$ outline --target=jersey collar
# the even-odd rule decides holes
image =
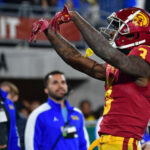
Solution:
[[[61,105],[53,101],[52,99],[48,98],[48,103],[51,107],[60,111],[61,111]],[[73,110],[74,107],[72,105],[71,107],[68,101],[68,100],[65,99],[65,102],[64,100],[66,108],[70,111]]]

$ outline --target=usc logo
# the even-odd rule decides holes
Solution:
[[[137,26],[143,27],[147,27],[149,23],[149,19],[147,15],[141,12],[137,14],[133,19],[133,23]]]

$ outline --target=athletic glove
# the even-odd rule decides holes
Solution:
[[[29,40],[29,42],[33,42],[32,41],[36,42],[37,37],[39,33],[43,32],[46,28],[47,29],[50,24],[51,26],[50,30],[51,28],[51,30],[55,30],[55,32],[60,31],[60,24],[67,22],[69,22],[71,19],[71,17],[66,6],[64,6],[64,9],[60,12],[56,13],[56,14],[52,19],[49,23],[49,21],[45,19],[41,19],[35,22],[35,24],[34,22],[32,26],[32,30]]]
[[[33,23],[32,27],[32,31],[29,39],[29,42],[33,42],[32,41],[36,42],[36,41],[38,34],[42,32],[46,29],[47,29],[50,23],[47,21],[49,20],[41,19]]]
[[[51,23],[51,30],[55,30],[55,32],[60,31],[60,24],[68,22],[72,20],[70,15],[66,6],[64,6],[64,8],[61,12],[57,12],[53,18],[52,19],[50,25]]]

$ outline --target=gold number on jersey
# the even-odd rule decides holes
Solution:
[[[103,115],[105,115],[110,111],[112,100],[113,102],[113,98],[111,98],[112,88],[112,87],[111,85],[107,91],[106,90],[105,97],[106,103],[105,103]]]
[[[109,77],[107,78],[106,79],[106,83],[108,87],[107,91],[105,93],[105,97],[106,103],[105,103],[103,115],[109,114],[107,113],[109,112],[111,108],[111,104],[113,100],[112,96],[111,98],[112,90],[112,84],[114,80],[114,77]],[[113,70],[112,68],[111,72]]]
[[[143,59],[146,59],[147,51],[147,49],[143,48],[139,48],[138,50],[142,52],[140,55]]]

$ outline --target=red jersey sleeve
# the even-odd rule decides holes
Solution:
[[[150,46],[141,45],[141,46],[136,47],[131,50],[129,54],[130,55],[134,55],[139,56],[146,61],[146,62],[150,64]]]

